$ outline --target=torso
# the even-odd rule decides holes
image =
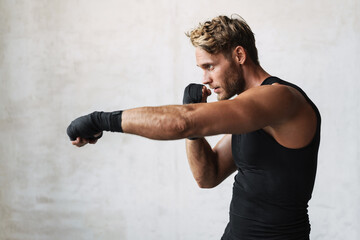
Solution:
[[[230,208],[230,221],[222,239],[239,239],[243,240],[254,239],[275,239],[279,240],[308,239],[310,228],[307,212],[307,204],[311,196],[315,178],[317,162],[317,156],[320,138],[320,115],[316,107],[300,88],[276,78],[270,77],[262,84],[269,85],[277,82],[292,88],[300,94],[303,102],[298,113],[288,119],[288,123],[280,124],[244,134],[232,135],[232,152],[235,163],[238,169],[233,188],[233,197]]]

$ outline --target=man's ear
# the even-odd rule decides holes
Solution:
[[[244,64],[245,60],[246,62],[247,55],[246,50],[241,46],[237,46],[234,50],[234,52],[233,52],[235,56],[236,61],[240,64]]]

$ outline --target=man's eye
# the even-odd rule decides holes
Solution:
[[[213,70],[214,66],[213,68],[213,65],[208,65],[207,68],[209,70]]]

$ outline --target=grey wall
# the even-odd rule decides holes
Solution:
[[[140,239],[194,239],[198,240],[219,239],[227,222],[233,175],[214,190],[200,190],[192,178],[186,159],[183,141],[155,141],[123,134],[107,134],[96,144],[79,149],[71,146],[64,131],[72,119],[95,110],[115,110],[147,105],[160,105],[181,103],[183,89],[188,83],[201,80],[201,72],[195,65],[194,50],[184,33],[202,21],[221,14],[237,13],[244,17],[255,32],[262,65],[270,73],[300,85],[320,108],[323,118],[322,138],[317,179],[310,207],[312,239],[360,239],[359,142],[359,75],[360,49],[359,0],[333,1],[326,0],[314,1],[264,1],[254,0],[196,1],[138,0],[134,1],[56,0],[52,1],[40,0],[0,0],[0,240],[67,239],[85,240]],[[219,140],[217,136],[209,139],[212,144]]]

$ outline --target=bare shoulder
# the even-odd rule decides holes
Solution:
[[[257,101],[265,101],[269,102],[269,100],[272,100],[277,102],[285,101],[280,104],[292,103],[290,104],[296,104],[304,101],[305,100],[301,93],[292,87],[284,85],[278,84],[274,84],[272,85],[266,85],[252,88],[244,92],[236,97],[235,99],[240,99],[242,100],[247,99],[251,99]]]
[[[258,105],[262,106],[262,109],[268,110],[268,116],[271,116],[268,125],[262,128],[272,136],[282,145],[289,148],[300,148],[305,146],[311,142],[315,134],[317,124],[317,119],[315,111],[311,105],[299,91],[293,87],[279,84],[274,84],[253,88],[238,96],[239,99],[251,99],[248,101],[254,101]]]
[[[267,125],[273,126],[281,124],[288,121],[296,115],[300,110],[300,109],[306,105],[306,101],[302,94],[295,89],[291,87],[285,85],[277,84],[267,85],[252,88],[244,92],[236,97],[234,103],[242,106],[246,106],[252,111],[258,111],[258,116],[264,116],[267,121]]]
[[[287,86],[274,84],[270,85],[255,87],[243,92],[233,99],[209,103],[196,104],[191,106],[187,106],[187,111],[183,114],[188,121],[189,127],[188,136],[207,136],[219,134],[240,134],[257,130],[262,129],[268,132],[277,140],[282,143],[285,142],[290,144],[285,146],[297,147],[307,140],[310,135],[314,132],[312,126],[316,126],[316,117],[312,108],[306,101],[302,94],[295,89]],[[291,134],[295,132],[294,136],[307,135],[300,137],[305,140],[300,143],[294,142],[291,138]],[[309,129],[305,128],[310,125]]]

